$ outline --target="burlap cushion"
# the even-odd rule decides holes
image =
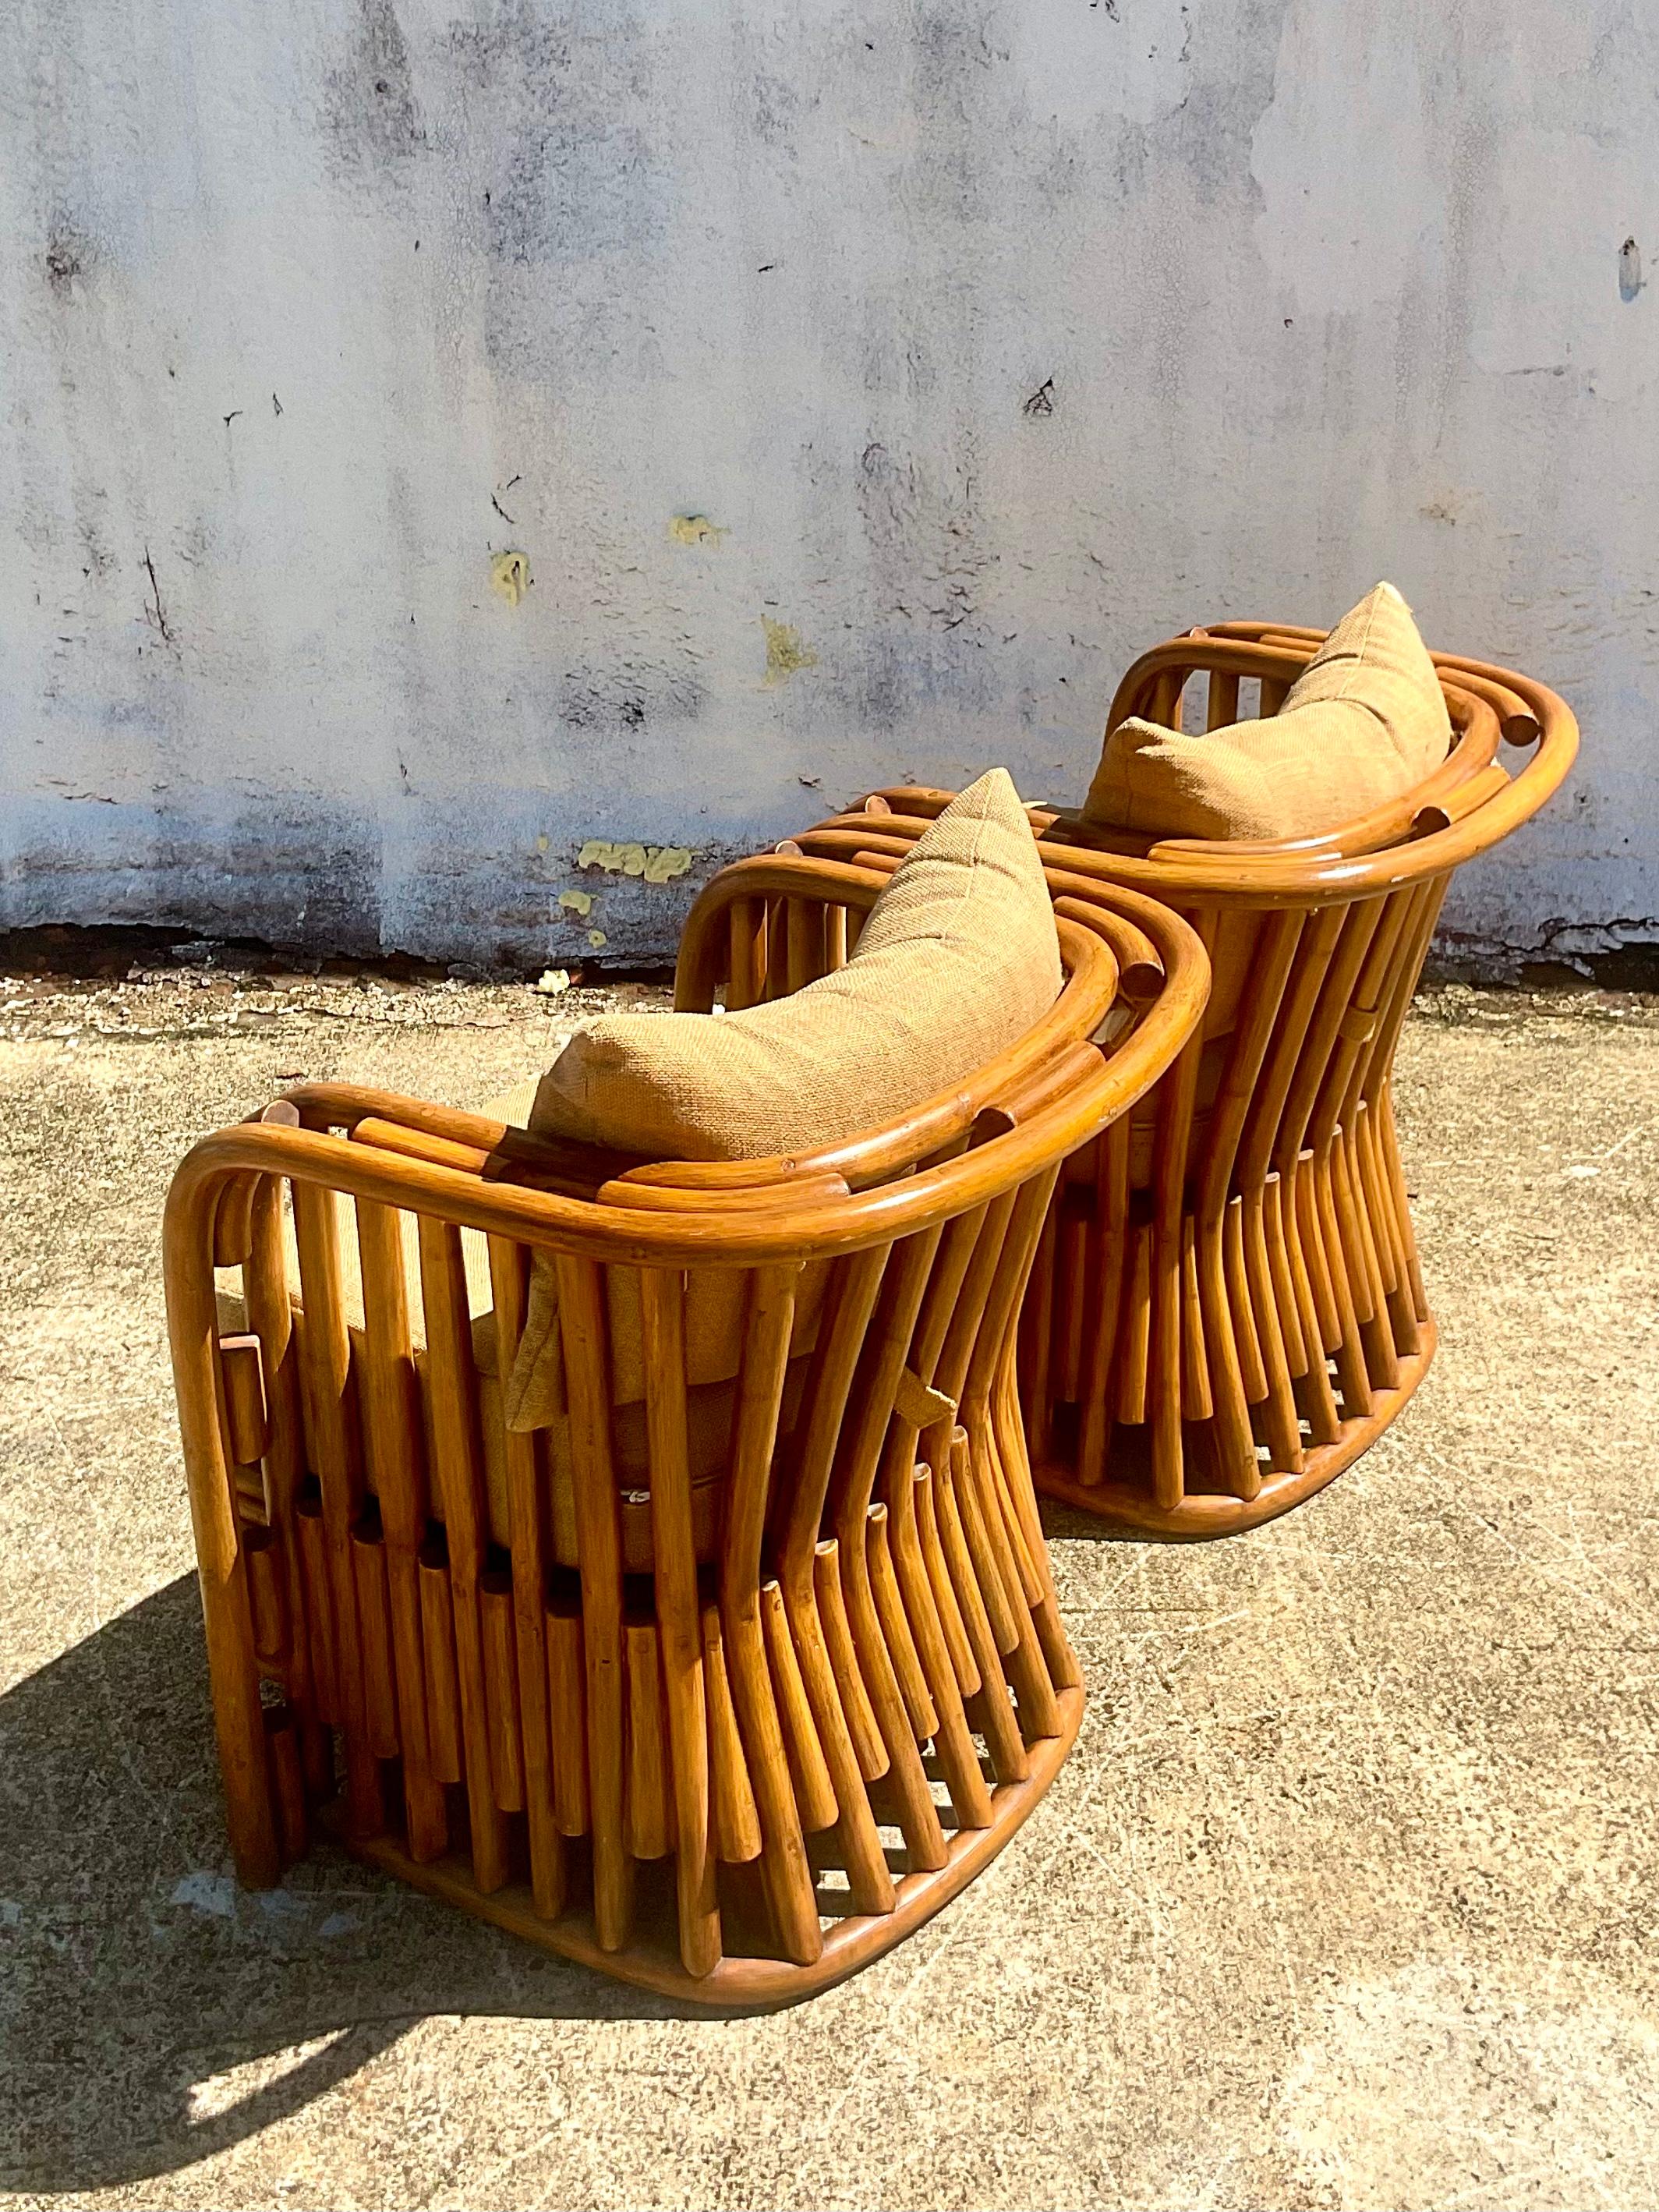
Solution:
[[[716,1018],[692,1013],[607,1016],[573,1038],[542,1080],[528,1123],[533,1133],[599,1143],[665,1160],[760,1158],[813,1148],[883,1124],[913,1103],[970,1072],[1016,1039],[1054,1001],[1061,982],[1055,927],[1031,832],[1011,778],[996,769],[953,799],[904,860],[868,915],[855,952],[842,968],[786,998]]]
[[[1011,778],[996,769],[957,796],[918,842],[871,909],[854,952],[843,967],[785,999],[720,1017],[689,1013],[608,1016],[574,1038],[541,1081],[528,1122],[533,1133],[600,1143],[664,1159],[762,1158],[809,1150],[882,1125],[1010,1046],[1054,1004],[1062,980],[1053,913],[1030,827]],[[526,1329],[505,1394],[507,1421],[516,1429],[547,1426],[564,1409],[555,1270],[539,1254],[532,1268]],[[695,1276],[688,1304],[688,1372],[694,1386],[735,1375],[741,1349],[743,1279],[708,1271]],[[615,1399],[623,1404],[644,1389],[636,1287],[630,1270],[607,1270]],[[814,1341],[823,1285],[822,1265],[807,1267],[800,1287],[791,1356],[799,1358]]]
[[[1276,716],[1234,724],[1202,736],[1178,735],[1133,716],[1109,733],[1082,813],[1085,821],[1170,837],[1275,840],[1311,836],[1339,827],[1421,781],[1446,757],[1451,727],[1436,672],[1404,599],[1390,584],[1380,583],[1340,623],[1291,690]]]
[[[736,1392],[735,1380],[694,1385],[688,1392],[687,1430],[694,1539],[699,1559],[713,1558],[719,1533],[720,1480],[728,1460]],[[505,1401],[498,1368],[495,1315],[476,1312],[472,1329],[488,1537],[505,1549],[512,1542],[508,1474],[504,1437]],[[644,1406],[638,1397],[614,1407],[612,1441],[624,1571],[649,1573],[653,1564],[649,1498],[649,1456]],[[567,1415],[562,1405],[534,1425],[546,1431],[550,1533],[553,1559],[562,1565],[578,1565],[573,1470]],[[435,1465],[432,1375],[423,1336],[416,1330],[413,1358],[429,1468]],[[248,1326],[240,1291],[221,1287],[217,1294],[219,1329],[222,1335],[240,1335]],[[785,1434],[793,1425],[810,1363],[802,1356],[793,1360],[786,1381],[781,1425]],[[349,1290],[343,1300],[356,1362],[368,1356],[360,1304],[354,1306]],[[302,1347],[307,1328],[306,1316],[296,1297],[293,1303],[294,1324]],[[311,1433],[309,1397],[302,1395],[302,1414],[313,1456],[319,1443]],[[430,1507],[436,1519],[446,1518],[441,1486],[434,1485]],[[805,1333],[815,1339],[818,1308],[815,1303]],[[738,1333],[733,1329],[730,1371],[735,1372]],[[367,1487],[376,1487],[371,1469]]]

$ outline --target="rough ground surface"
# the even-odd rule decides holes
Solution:
[[[349,1077],[473,1103],[541,1063],[579,1001],[505,989],[300,980],[268,990],[176,975],[112,988],[14,988],[0,1030],[3,1203],[0,1421],[0,2177],[23,2201],[162,2206],[1586,2207],[1659,2202],[1659,1850],[1655,1843],[1655,1334],[1659,1301],[1659,1010],[1638,1001],[1439,993],[1422,1006],[1403,1048],[1401,1107],[1442,1347],[1437,1367],[1392,1434],[1319,1502],[1242,1540],[1180,1550],[1109,1543],[1079,1520],[1055,1522],[1054,1559],[1092,1698],[1078,1750],[1044,1805],[994,1868],[929,1929],[840,1990],[773,2018],[696,2019],[541,1956],[323,1853],[270,1897],[240,1897],[226,1877],[156,1254],[167,1176],[193,1136],[263,1102],[291,1075]]]

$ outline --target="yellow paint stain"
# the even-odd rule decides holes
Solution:
[[[536,849],[538,854],[544,855],[549,849],[549,838],[544,835],[538,837],[536,846]]]
[[[592,894],[574,890],[566,890],[560,894],[558,902],[561,908],[584,918],[591,912],[594,901]]]
[[[590,839],[581,847],[576,864],[582,868],[594,867],[611,872],[638,876],[644,874],[645,848],[641,844]]]
[[[796,673],[818,665],[818,655],[803,641],[795,626],[775,622],[763,614],[762,619],[766,641],[766,686],[778,687]]]
[[[594,868],[660,884],[689,872],[693,855],[690,848],[647,847],[638,842],[588,840],[578,854],[577,866],[583,868]]]
[[[597,950],[604,947],[607,942],[606,934],[599,929],[590,929],[587,934],[587,940],[591,947]]]
[[[491,560],[491,579],[493,589],[511,606],[518,607],[533,581],[527,556],[520,551],[510,550],[495,554]]]
[[[685,546],[716,546],[729,532],[728,527],[716,526],[705,515],[699,514],[673,515],[668,522],[668,533],[673,541]]]

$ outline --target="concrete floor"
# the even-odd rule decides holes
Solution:
[[[262,992],[176,976],[110,991],[14,988],[0,1011],[3,1173],[0,1522],[0,2178],[23,2203],[199,2206],[1583,2207],[1659,2202],[1659,1848],[1656,1847],[1655,1327],[1659,1310],[1659,1009],[1637,1002],[1441,992],[1421,1007],[1402,1049],[1401,1109],[1442,1347],[1437,1366],[1398,1427],[1322,1500],[1243,1540],[1182,1550],[1115,1544],[1067,1517],[1053,1523],[1057,1576],[1091,1693],[1081,1741],[1048,1799],[995,1867],[939,1921],[844,1988],[772,2018],[696,2019],[536,1954],[323,1853],[270,1897],[237,1895],[223,1851],[155,1255],[166,1179],[193,1136],[263,1102],[292,1074],[348,1077],[473,1103],[544,1061],[575,1001],[462,984],[391,992],[342,981]]]

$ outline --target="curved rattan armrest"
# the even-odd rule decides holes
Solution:
[[[301,1126],[313,1129],[340,1128],[354,1135],[366,1121],[378,1124],[373,1139],[385,1148],[398,1147],[398,1133],[431,1140],[431,1146],[402,1146],[413,1155],[459,1167],[465,1163],[454,1154],[477,1153],[476,1171],[489,1180],[520,1182],[532,1188],[568,1188],[574,1194],[595,1192],[603,1184],[647,1164],[645,1155],[566,1139],[541,1138],[497,1120],[430,1101],[364,1086],[335,1083],[299,1085],[281,1096],[299,1112]]]
[[[433,1102],[364,1086],[320,1083],[298,1086],[239,1125],[324,1132],[342,1129],[349,1141],[483,1182],[501,1182],[592,1201],[605,1185],[639,1164],[638,1155],[564,1140],[542,1141],[519,1129]],[[251,1205],[258,1177],[244,1172],[222,1194],[213,1226],[216,1265],[240,1266],[247,1255]]]
[[[181,1162],[169,1192],[164,1234],[169,1275],[187,1276],[196,1253],[210,1255],[214,1206],[227,1181],[240,1175],[279,1176],[537,1247],[607,1262],[669,1267],[764,1265],[836,1256],[927,1227],[947,1214],[988,1200],[1094,1136],[1107,1121],[1132,1106],[1164,1073],[1200,1018],[1209,990],[1209,966],[1198,937],[1176,915],[1163,915],[1152,933],[1165,971],[1165,988],[1138,1026],[1109,1056],[1090,1046],[1087,1077],[988,1142],[842,1197],[820,1176],[782,1184],[775,1205],[748,1202],[734,1193],[731,1203],[664,1209],[656,1200],[616,1203],[624,1194],[607,1191],[605,1203],[483,1179],[481,1175],[309,1128],[240,1123],[203,1139]]]
[[[1518,699],[1539,728],[1538,745],[1516,776],[1485,769],[1461,791],[1420,807],[1401,838],[1380,850],[1352,854],[1343,850],[1252,855],[1219,840],[1159,859],[1089,848],[1038,834],[1050,890],[1097,896],[1103,885],[1130,888],[1194,908],[1210,896],[1259,907],[1321,903],[1376,895],[1449,870],[1489,849],[1538,811],[1564,781],[1578,750],[1577,721],[1559,696],[1521,673],[1470,660],[1466,666]],[[865,850],[878,866],[903,853],[926,827],[923,817],[904,817],[895,809],[877,830],[862,813],[846,813],[800,836],[805,849],[824,856]]]
[[[802,1170],[794,1161],[759,1162],[766,1175],[749,1185],[697,1186],[676,1182],[622,1179],[605,1186],[597,1195],[600,1205],[663,1212],[739,1212],[847,1196],[854,1187],[841,1175],[827,1169]]]
[[[984,1108],[1073,1042],[1100,1028],[1117,996],[1120,975],[1109,926],[1063,916],[1057,921],[1066,982],[1055,1006],[1016,1042],[964,1081],[945,1086],[890,1123],[798,1156],[738,1162],[661,1162],[567,1140],[544,1140],[478,1115],[362,1086],[319,1084],[299,1086],[283,1101],[313,1133],[341,1127],[356,1146],[497,1192],[509,1188],[565,1201],[647,1212],[745,1210],[779,1189],[798,1206],[900,1173],[964,1138]],[[787,882],[792,893],[808,885],[874,902],[882,875],[811,862],[782,865],[769,860],[747,876]]]

